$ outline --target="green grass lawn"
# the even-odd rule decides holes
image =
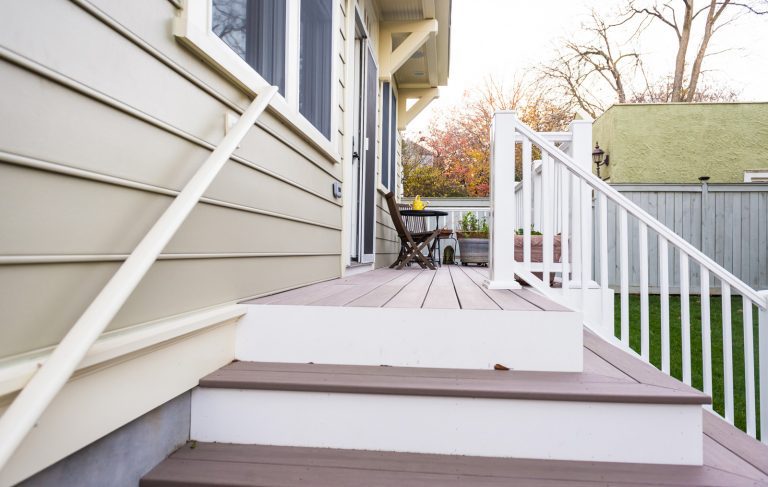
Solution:
[[[735,425],[746,431],[745,378],[742,306],[742,296],[733,296],[731,305],[732,341],[734,388],[734,405]],[[710,304],[712,345],[713,408],[720,414],[724,414],[723,371],[722,305],[720,296],[712,296]],[[699,296],[690,296],[692,376],[693,386],[701,391],[702,387],[701,300]],[[672,376],[682,380],[682,361],[680,311],[680,296],[670,296],[670,371]],[[649,298],[650,346],[650,362],[661,369],[661,346],[660,297],[652,294]],[[630,345],[635,351],[640,352],[640,295],[630,295]],[[756,389],[758,433],[760,429],[759,418],[759,370],[757,350],[758,334],[758,323],[757,310],[753,306],[753,325]],[[615,336],[620,336],[620,297],[617,292],[615,300]]]

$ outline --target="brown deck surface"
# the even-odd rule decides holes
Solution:
[[[188,486],[280,486],[285,487],[312,486],[326,487],[367,486],[547,486],[768,486],[768,448],[709,412],[704,411],[704,467],[491,458],[250,445],[192,444],[183,447],[149,473],[141,482],[142,487]],[[435,369],[419,369],[407,376],[425,380],[421,387],[437,387],[441,380],[481,381],[480,390],[505,390],[503,384],[514,383],[510,390],[534,389],[534,380],[545,394],[554,391],[547,383],[562,389],[561,395],[585,393],[583,387],[596,387],[596,392],[605,385],[628,387],[648,386],[675,391],[689,391],[688,387],[666,376],[651,366],[619,350],[588,331],[584,335],[584,374],[551,374],[535,372],[502,372]],[[264,384],[271,381],[274,388],[291,384],[290,373],[305,372],[305,365],[236,363],[223,370],[265,373],[268,369],[279,368],[278,375],[289,374],[280,378],[261,376]],[[354,379],[340,376],[355,375],[354,367],[317,365],[318,382],[328,379],[341,383],[354,383]],[[401,379],[399,368],[369,367],[368,380],[372,377]],[[225,380],[220,386],[238,387],[236,374],[225,377],[213,374],[202,381]]]
[[[521,372],[509,371],[337,365],[235,362],[207,376],[200,381],[200,387],[296,391],[433,396],[508,399],[537,399],[541,400],[670,404],[710,404],[709,397],[683,384],[674,389],[650,384],[640,383],[630,377],[621,378],[593,373]]]
[[[327,487],[369,486],[542,486],[710,486],[731,487],[768,485],[768,476],[734,456],[718,442],[705,435],[705,464],[701,467],[515,459],[325,449],[271,446],[192,443],[183,447],[141,480],[141,487],[196,486],[269,486],[292,487],[306,486]]]
[[[517,290],[488,290],[482,285],[487,276],[487,268],[446,265],[434,271],[420,269],[417,265],[399,271],[385,268],[310,285],[300,288],[246,301],[245,304],[362,307],[496,310],[571,311],[528,288]]]

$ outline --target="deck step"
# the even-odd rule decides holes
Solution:
[[[642,383],[625,378],[591,373],[537,372],[273,363],[235,362],[202,379],[193,396],[191,438],[211,442],[391,451],[497,457],[701,465],[702,404],[710,402],[708,397],[684,385],[674,388]]]
[[[487,369],[500,362],[515,370],[578,372],[583,371],[582,326],[582,313],[567,310],[555,311],[459,309],[426,309],[248,304],[249,310],[238,326],[235,357],[242,361],[371,365],[389,364],[394,366]]]
[[[420,487],[453,485],[470,486],[532,485],[552,487],[565,486],[643,485],[666,486],[739,486],[758,485],[767,477],[745,465],[723,462],[725,448],[707,438],[707,463],[701,467],[680,466],[508,459],[315,448],[203,443],[191,443],[180,449],[150,472],[141,481],[140,487],[274,486],[291,487],[325,487],[378,486]]]

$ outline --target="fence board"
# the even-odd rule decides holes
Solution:
[[[626,185],[616,184],[615,188],[721,265],[755,289],[768,289],[768,184],[709,184],[704,193],[702,185]],[[654,265],[658,258],[658,246],[654,233],[650,231],[649,250],[651,269],[649,282],[652,292],[658,292],[658,271]],[[636,292],[639,286],[637,245],[630,245],[630,289]],[[679,291],[679,252],[672,252],[670,263],[670,286],[674,293]],[[616,256],[609,253],[609,277],[611,286],[619,287],[619,277]],[[616,235],[618,228],[617,213],[614,205],[609,205],[609,235]],[[690,286],[692,291],[700,288],[700,268],[696,265],[691,265]],[[630,217],[630,242],[637,239],[637,223]],[[719,293],[719,283],[710,275],[710,287],[713,293]]]

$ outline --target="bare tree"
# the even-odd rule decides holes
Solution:
[[[713,53],[708,53],[711,40],[715,33],[723,27],[735,21],[741,14],[748,13],[760,15],[768,14],[768,0],[736,2],[729,0],[708,0],[698,3],[694,0],[655,0],[643,3],[639,0],[629,0],[626,9],[624,22],[634,19],[639,19],[638,33],[643,31],[646,26],[656,23],[672,29],[678,41],[671,90],[671,102],[692,102],[703,96],[698,89],[702,73],[702,66],[706,56]],[[692,63],[687,62],[696,25],[701,25],[698,43]]]
[[[602,87],[611,90],[619,103],[625,103],[631,93],[627,78],[632,78],[640,65],[640,54],[636,51],[622,49],[615,38],[624,22],[610,23],[593,10],[590,21],[581,27],[590,35],[586,41],[567,41],[554,60],[538,67],[543,79],[551,82],[560,93],[574,108],[578,107],[594,117],[604,110],[603,98],[598,94]]]
[[[631,103],[669,103],[673,101],[674,85],[674,80],[673,75],[660,79],[653,83],[647,83],[643,91],[634,93],[627,102]],[[690,101],[695,103],[708,102],[730,102],[737,101],[740,93],[728,86],[723,84],[708,82],[699,82],[696,91]],[[683,85],[688,84],[688,80],[683,78]]]

